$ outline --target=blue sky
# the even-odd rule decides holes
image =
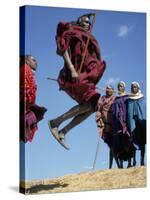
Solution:
[[[61,176],[67,174],[75,173],[90,170],[93,164],[98,138],[98,134],[94,114],[81,124],[69,132],[67,136],[67,141],[71,150],[67,151],[60,146],[51,135],[47,124],[48,120],[53,118],[63,113],[75,105],[77,103],[73,100],[62,91],[60,91],[56,82],[49,81],[45,78],[49,76],[53,78],[57,78],[59,71],[63,66],[63,59],[56,54],[56,45],[55,40],[56,28],[58,21],[69,21],[76,20],[80,15],[91,12],[92,10],[58,8],[31,6],[27,6],[26,11],[25,42],[25,53],[34,55],[38,62],[38,69],[36,73],[37,85],[38,85],[37,98],[37,104],[45,106],[48,110],[43,121],[38,124],[38,130],[32,142],[25,144],[26,152],[25,163],[27,180],[50,178]],[[93,34],[99,43],[101,51],[102,57],[106,62],[107,66],[106,70],[101,80],[98,84],[98,87],[103,88],[108,83],[112,84],[115,88],[118,81],[121,80],[125,81],[127,85],[127,91],[130,92],[130,85],[132,81],[138,81],[142,86],[143,93],[145,94],[146,88],[146,15],[142,13],[108,11],[101,11],[97,13],[96,21],[93,28]],[[100,148],[95,169],[108,169],[108,150],[107,145],[100,139]],[[116,167],[115,163],[113,167]]]

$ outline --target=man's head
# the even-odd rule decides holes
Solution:
[[[134,82],[131,83],[131,93],[136,94],[139,92],[140,88],[140,87],[139,83],[134,81]]]
[[[106,88],[106,96],[112,96],[114,93],[114,89],[112,85],[107,85]]]
[[[26,55],[25,58],[25,63],[30,66],[32,70],[36,71],[37,67],[37,62],[35,58],[31,55]]]
[[[77,21],[77,24],[85,29],[85,30],[89,30],[91,25],[90,18],[88,15],[84,15],[80,17],[79,17]]]
[[[121,81],[119,82],[117,88],[118,86],[118,93],[121,94],[125,92],[125,86],[126,86],[125,82]]]

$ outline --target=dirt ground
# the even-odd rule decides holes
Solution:
[[[144,167],[134,167],[126,169],[119,169],[101,170],[69,175],[65,175],[65,176],[53,179],[39,180],[32,181],[30,182],[21,182],[21,192],[25,192],[27,194],[32,194],[53,193],[69,192],[99,190],[126,188],[129,188],[146,187],[146,167],[142,166]]]

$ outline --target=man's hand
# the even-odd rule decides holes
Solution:
[[[74,69],[71,73],[72,79],[74,80],[78,80],[79,79],[79,75],[78,74]]]

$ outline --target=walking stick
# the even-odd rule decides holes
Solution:
[[[95,168],[97,159],[99,148],[100,139],[98,137],[98,143],[97,144],[95,156],[92,169],[93,171]]]

